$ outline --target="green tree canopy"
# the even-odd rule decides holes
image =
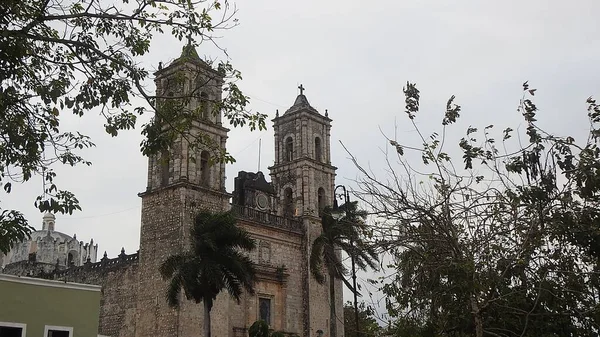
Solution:
[[[393,273],[381,282],[389,315],[396,319],[391,330],[398,336],[412,335],[417,336],[590,336],[598,334],[600,327],[600,203],[600,149],[597,144],[600,133],[600,107],[593,98],[587,99],[590,133],[577,142],[573,136],[558,136],[542,130],[537,123],[537,107],[533,101],[536,91],[525,82],[519,108],[527,128],[515,138],[513,128],[507,127],[495,138],[493,124],[480,129],[470,126],[455,148],[463,156],[460,163],[451,159],[447,129],[459,119],[461,109],[451,96],[441,120],[441,132],[426,135],[417,127],[420,93],[414,84],[408,83],[404,90],[407,116],[419,135],[422,148],[400,143],[394,139],[387,139],[395,150],[394,159],[387,158],[389,178],[381,181],[352,158],[362,173],[359,196],[378,218],[377,235],[380,247],[389,253]],[[423,163],[408,162],[407,153],[415,151]]]
[[[137,117],[144,113],[153,112],[159,116],[141,128],[145,138],[141,145],[141,152],[146,155],[157,153],[170,145],[174,137],[186,131],[188,126],[199,117],[194,111],[184,112],[177,108],[195,97],[180,96],[168,98],[178,104],[158,104],[164,97],[151,91],[152,69],[148,68],[144,60],[158,35],[167,35],[196,47],[202,41],[214,42],[213,33],[236,26],[235,9],[227,0],[142,0],[138,1],[62,0],[2,0],[0,4],[0,135],[0,183],[6,193],[10,193],[14,182],[26,182],[36,175],[41,175],[45,186],[43,193],[35,199],[35,205],[42,211],[69,213],[81,209],[78,200],[71,192],[59,189],[54,182],[56,175],[53,164],[78,165],[91,165],[81,154],[81,150],[95,146],[90,137],[75,131],[66,130],[61,126],[60,119],[68,114],[83,116],[93,110],[100,112],[105,119],[104,127],[109,135],[117,136],[120,131],[135,128]],[[241,78],[240,73],[227,61],[206,61],[210,66],[216,68],[225,78],[223,99],[213,104],[215,113],[220,112],[235,126],[247,125],[251,128],[265,128],[264,115],[247,111],[248,98],[242,94],[235,82]],[[26,237],[32,229],[19,210],[0,210],[0,251],[6,252],[11,244]],[[198,135],[192,143],[210,147],[207,136]],[[234,160],[225,152],[214,151],[217,160]]]
[[[371,307],[362,302],[358,305],[358,316],[360,332],[357,329],[355,314],[355,308],[351,302],[346,302],[344,305],[344,337],[379,337],[384,329],[378,324],[375,310]]]

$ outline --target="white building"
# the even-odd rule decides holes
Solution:
[[[0,265],[3,269],[7,265],[19,262],[28,261],[35,262],[39,264],[48,264],[63,269],[72,266],[80,266],[88,261],[93,263],[97,261],[97,253],[98,245],[91,239],[89,243],[85,243],[76,239],[76,234],[72,237],[61,232],[55,231],[55,216],[50,213],[46,213],[43,217],[42,226],[42,230],[38,230],[31,233],[31,238],[13,246],[6,256],[0,253]]]

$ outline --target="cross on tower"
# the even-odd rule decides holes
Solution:
[[[300,95],[303,95],[303,92],[305,89],[301,83],[300,86],[298,88],[300,91]]]

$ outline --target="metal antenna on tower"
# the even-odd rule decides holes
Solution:
[[[261,140],[263,139],[259,138],[259,144],[258,161],[258,171],[256,172],[260,172],[260,168],[261,152]]]

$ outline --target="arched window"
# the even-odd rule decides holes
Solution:
[[[69,252],[68,255],[67,266],[72,266],[70,265],[74,264],[74,254],[71,252]]]
[[[322,161],[322,154],[321,139],[318,137],[316,137],[315,140],[315,160],[320,161],[318,162]]]
[[[209,182],[210,177],[209,164],[209,155],[208,151],[203,151],[201,152],[200,161],[200,184],[204,186],[207,186]]]
[[[163,152],[160,159],[160,166],[161,182],[161,186],[166,186],[169,182],[170,173],[169,170],[169,161],[170,163],[169,157],[167,152]]]
[[[293,139],[291,136],[287,138],[285,142],[285,160],[288,161],[294,160],[293,159]]]
[[[284,191],[284,204],[283,206],[284,216],[293,216],[293,196],[292,189],[288,187]]]
[[[321,215],[325,207],[325,192],[323,188],[319,188],[318,191],[317,200],[318,198],[318,207],[319,215]]]
[[[203,92],[200,95],[200,106],[202,119],[204,119],[208,120],[209,118],[209,98],[207,93]]]

